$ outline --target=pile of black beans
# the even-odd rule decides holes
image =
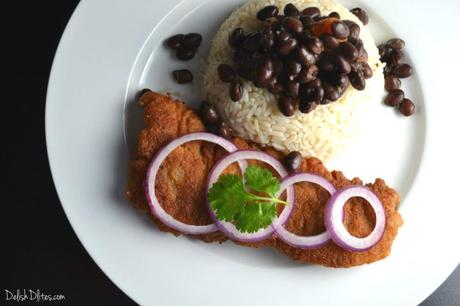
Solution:
[[[381,61],[387,64],[384,69],[385,83],[385,88],[388,92],[388,94],[384,101],[386,105],[398,108],[401,114],[405,116],[410,116],[415,113],[415,105],[411,100],[406,98],[403,90],[401,90],[401,79],[410,77],[413,73],[412,68],[409,64],[403,62],[404,58],[404,54],[402,50],[405,46],[404,40],[398,38],[394,38],[389,40],[384,44],[378,46]]]
[[[165,45],[169,48],[175,51],[175,55],[178,60],[185,61],[191,60],[195,55],[202,42],[202,35],[198,33],[189,33],[187,34],[177,34],[171,37],[166,40]],[[193,75],[188,69],[182,69],[173,71],[173,77],[177,83],[181,84],[190,83],[193,81]]]
[[[366,79],[372,77],[372,69],[367,63],[368,57],[362,41],[359,37],[360,33],[360,28],[358,24],[349,20],[341,20],[338,12],[333,12],[327,16],[321,16],[320,10],[316,7],[309,7],[300,11],[292,4],[286,4],[282,15],[277,6],[268,6],[262,9],[257,14],[257,18],[263,23],[262,30],[245,34],[241,28],[236,28],[229,37],[229,42],[234,52],[235,69],[226,64],[221,64],[218,68],[218,73],[221,80],[230,83],[230,96],[233,101],[239,101],[243,95],[243,89],[241,79],[252,81],[254,85],[260,88],[265,88],[278,97],[278,105],[281,112],[286,116],[292,116],[297,108],[304,113],[312,112],[318,105],[336,101],[342,96],[349,84],[358,90],[364,90],[366,83]]]

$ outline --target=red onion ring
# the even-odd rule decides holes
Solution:
[[[326,231],[320,234],[312,236],[300,236],[286,230],[283,226],[290,215],[294,207],[294,203],[290,204],[285,207],[279,216],[272,224],[279,238],[288,244],[294,247],[303,249],[316,248],[321,246],[328,242],[330,238],[328,232]],[[277,197],[288,187],[300,182],[308,182],[316,184],[327,190],[332,195],[336,192],[336,188],[327,180],[325,178],[318,175],[307,173],[296,173],[284,178],[281,184],[280,192],[277,195]]]
[[[224,170],[233,163],[242,160],[258,160],[266,163],[275,169],[281,177],[285,177],[288,173],[282,164],[278,160],[264,152],[253,150],[239,150],[228,155],[215,164],[214,168],[212,169],[208,178],[207,186],[206,199],[211,217],[219,229],[227,235],[231,239],[243,242],[256,242],[267,238],[274,232],[274,228],[271,226],[253,233],[244,233],[239,231],[232,223],[218,220],[214,211],[212,208],[208,198],[208,194],[209,190],[219,177]],[[287,197],[286,202],[291,203],[292,206],[294,201],[294,190],[292,186],[286,187]],[[289,216],[289,213],[282,217],[286,220]]]
[[[367,250],[376,244],[380,240],[383,235],[385,228],[386,219],[384,207],[378,197],[368,188],[364,186],[349,186],[338,191],[331,197],[326,206],[325,215],[325,222],[327,231],[334,242],[341,247],[350,251],[363,251]],[[361,197],[368,201],[374,210],[376,217],[376,224],[372,232],[367,237],[359,238],[352,236],[347,230],[343,224],[343,219],[344,213],[343,209],[346,201],[353,197]]]
[[[214,224],[204,225],[192,225],[186,224],[175,219],[162,208],[155,194],[155,189],[156,177],[161,164],[172,151],[178,147],[188,142],[200,140],[214,143],[219,145],[229,152],[233,152],[239,149],[232,143],[221,137],[208,133],[200,132],[198,133],[191,133],[175,139],[158,151],[152,160],[148,168],[146,180],[144,186],[146,197],[152,213],[168,226],[184,234],[196,235],[203,234],[208,234],[217,231],[218,227]],[[247,163],[242,161],[238,164],[244,173]]]

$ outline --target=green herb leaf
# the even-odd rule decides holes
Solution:
[[[238,230],[251,233],[256,232],[260,229],[268,227],[276,216],[276,203],[287,204],[287,203],[276,198],[275,195],[280,189],[280,182],[271,172],[263,168],[255,166],[249,166],[244,173],[245,183],[240,176],[230,174],[221,176],[217,182],[213,184],[208,194],[210,203],[212,208],[216,213],[217,218],[220,220],[234,223]],[[264,193],[265,195],[251,193],[246,189],[248,188],[259,193]]]
[[[222,175],[216,183],[215,182],[209,191],[209,198],[212,208],[216,211],[217,219],[230,222],[234,220],[235,216],[244,210],[245,205],[248,200],[248,193],[245,189],[241,177],[234,175]]]
[[[249,205],[245,207],[244,211],[237,216],[235,224],[236,228],[242,232],[247,232],[252,233],[256,232],[262,228],[267,228],[272,222],[276,215],[276,207],[274,202],[263,202],[265,203],[260,203]]]
[[[244,176],[246,184],[253,190],[260,192],[264,192],[268,194],[272,197],[274,197],[276,193],[280,190],[280,183],[278,179],[268,170],[257,166],[249,166],[245,172]]]

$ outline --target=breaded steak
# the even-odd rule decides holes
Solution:
[[[211,223],[204,199],[204,193],[207,176],[215,162],[227,153],[220,146],[200,141],[194,141],[177,148],[164,160],[157,177],[156,194],[165,211],[182,222],[189,224],[203,225]],[[153,156],[160,148],[179,136],[194,132],[205,131],[205,127],[198,116],[182,102],[169,96],[147,91],[138,102],[144,109],[144,119],[147,127],[141,131],[134,159],[130,161],[128,184],[126,193],[133,206],[150,214],[152,219],[160,230],[179,235],[180,233],[168,227],[151,214],[146,200],[143,185],[148,165]],[[259,247],[272,247],[284,254],[298,261],[334,267],[349,267],[373,262],[382,259],[390,254],[392,244],[403,221],[397,210],[399,202],[399,196],[395,190],[387,186],[382,179],[376,179],[375,183],[367,185],[379,198],[384,206],[386,214],[386,226],[383,238],[374,246],[365,252],[352,252],[342,249],[331,241],[321,247],[314,249],[298,249],[288,245],[273,235],[270,239],[257,243],[237,243],[241,245]],[[296,206],[292,215],[284,227],[297,234],[310,235],[319,233],[325,230],[323,219],[324,207],[330,195],[320,187],[309,183],[295,184]],[[346,203],[344,224],[353,236],[364,237],[371,232],[375,223],[375,214],[366,202],[360,198],[353,198]],[[338,188],[353,184],[363,184],[357,177],[350,181],[339,171],[328,171],[319,159],[312,158],[302,160],[300,171],[313,173],[323,176]],[[239,148],[255,148],[264,151],[281,160],[285,156],[272,148],[261,148],[236,137],[233,141]],[[212,234],[192,236],[207,242],[228,240],[222,233],[218,232]]]

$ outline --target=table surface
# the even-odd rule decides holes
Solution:
[[[2,123],[8,128],[6,145],[2,148],[2,157],[6,170],[2,177],[8,178],[4,191],[7,209],[3,224],[6,228],[1,255],[3,264],[0,304],[6,301],[7,290],[15,293],[17,289],[55,295],[60,294],[65,296],[63,304],[74,305],[135,305],[135,303],[113,284],[96,265],[84,249],[70,226],[62,209],[53,184],[46,154],[44,119],[46,88],[51,65],[58,43],[66,24],[78,2],[74,0],[47,2],[31,1],[26,5],[19,6],[20,2],[8,2],[7,7],[1,10],[9,16],[2,17],[2,21],[7,21],[6,42],[2,44],[2,65],[7,67],[5,91],[7,96],[2,102],[7,108],[3,113]],[[424,306],[445,306],[460,305],[460,266],[445,283],[420,305]],[[34,182],[27,185],[23,182]],[[18,304],[10,300],[10,304]],[[17,118],[22,119],[18,124]]]

